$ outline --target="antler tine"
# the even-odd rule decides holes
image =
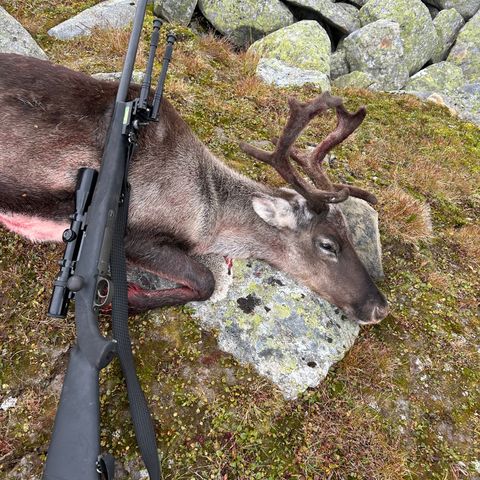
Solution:
[[[346,195],[362,199],[372,204],[376,204],[377,200],[374,195],[360,188],[348,185],[336,183],[332,184],[326,175],[322,168],[322,163],[328,153],[336,146],[342,142],[357,129],[364,119],[366,115],[366,110],[363,106],[357,111],[352,113],[347,110],[339,98],[340,102],[335,106],[337,113],[337,125],[334,131],[329,134],[309,155],[302,154],[292,147],[290,154],[291,158],[297,163],[312,180],[316,187],[329,191],[336,191],[340,193],[342,197]]]
[[[330,188],[326,191],[314,188],[293,168],[289,160],[293,144],[303,130],[313,118],[331,108],[337,108],[343,104],[339,97],[333,97],[327,91],[307,103],[302,103],[293,98],[289,98],[290,115],[273,152],[267,152],[244,142],[240,142],[240,148],[249,155],[274,167],[281,176],[299,193],[304,197],[313,209],[318,210],[324,209],[324,203],[337,203],[345,200],[348,196],[348,189],[337,190]]]

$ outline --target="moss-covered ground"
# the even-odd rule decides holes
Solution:
[[[201,331],[189,314],[188,308],[163,310],[132,318],[131,329],[141,379],[155,416],[166,479],[390,479],[472,479],[480,477],[479,315],[480,209],[480,130],[451,116],[447,110],[432,104],[423,104],[412,97],[350,90],[340,91],[350,109],[364,103],[369,113],[362,127],[335,152],[337,159],[329,175],[371,189],[381,200],[379,208],[386,277],[382,287],[390,301],[392,314],[379,325],[363,328],[356,345],[320,386],[295,401],[285,401],[273,385],[218,350],[213,336]],[[0,400],[17,399],[15,407],[0,412],[0,478],[37,478],[45,455],[69,347],[73,338],[73,317],[64,320],[48,319],[45,314],[62,246],[32,244],[0,228]],[[313,89],[280,90],[263,85],[254,76],[254,61],[212,36],[201,37],[178,27],[179,39],[165,93],[207,146],[232,166],[257,180],[280,184],[279,178],[266,168],[246,158],[238,148],[238,140],[264,140],[276,135],[286,119],[288,94],[307,99],[316,94]],[[95,2],[89,1],[4,0],[2,4],[26,26],[54,61],[89,73],[119,70],[128,35],[124,32],[96,32],[91,37],[63,43],[46,37],[46,29]],[[102,444],[124,463],[137,456],[118,367],[112,364],[102,376]],[[316,121],[301,139],[305,143],[318,142],[335,123],[332,116]],[[104,318],[101,327],[108,330],[108,318]]]

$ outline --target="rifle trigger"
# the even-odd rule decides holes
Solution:
[[[102,480],[114,480],[115,465],[115,461],[114,457],[110,454],[106,453],[107,454],[100,455],[97,460],[96,465],[97,472],[102,476]]]

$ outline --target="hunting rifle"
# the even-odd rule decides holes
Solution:
[[[104,148],[100,171],[89,168],[79,169],[75,199],[75,207],[70,226],[62,235],[66,246],[59,273],[54,284],[48,315],[62,318],[66,316],[70,300],[75,299],[76,342],[72,349],[57,412],[42,480],[111,480],[114,476],[114,457],[100,452],[99,371],[110,363],[114,356],[118,355],[126,381],[131,414],[138,444],[151,480],[160,480],[161,474],[153,422],[136,374],[127,323],[128,311],[124,235],[128,215],[129,187],[127,179],[129,164],[136,148],[139,130],[158,118],[164,83],[175,40],[173,33],[168,35],[162,68],[151,105],[149,99],[153,67],[162,22],[158,18],[154,20],[146,72],[138,98],[128,100],[129,87],[145,15],[147,0],[139,0]],[[98,322],[99,310],[112,302],[112,339],[106,338],[100,332]]]

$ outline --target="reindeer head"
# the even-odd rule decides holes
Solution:
[[[340,308],[351,317],[363,324],[380,322],[388,313],[387,302],[372,280],[353,248],[348,228],[341,210],[337,204],[352,196],[363,199],[374,205],[376,199],[372,194],[353,186],[331,183],[322,169],[322,163],[329,151],[348,137],[363,121],[367,112],[363,107],[354,113],[347,112],[340,97],[334,97],[326,92],[307,103],[301,103],[295,99],[289,99],[290,116],[280,138],[273,141],[276,146],[274,151],[270,153],[242,142],[240,146],[249,155],[272,166],[294,189],[279,189],[276,196],[264,194],[255,195],[252,200],[253,209],[262,220],[278,230],[286,247],[281,258],[276,260],[277,266],[299,280],[321,296]],[[331,108],[336,108],[338,122],[336,128],[309,154],[300,152],[293,147],[294,143],[302,131],[314,117]],[[306,181],[293,166],[291,160],[297,164],[312,181]]]

